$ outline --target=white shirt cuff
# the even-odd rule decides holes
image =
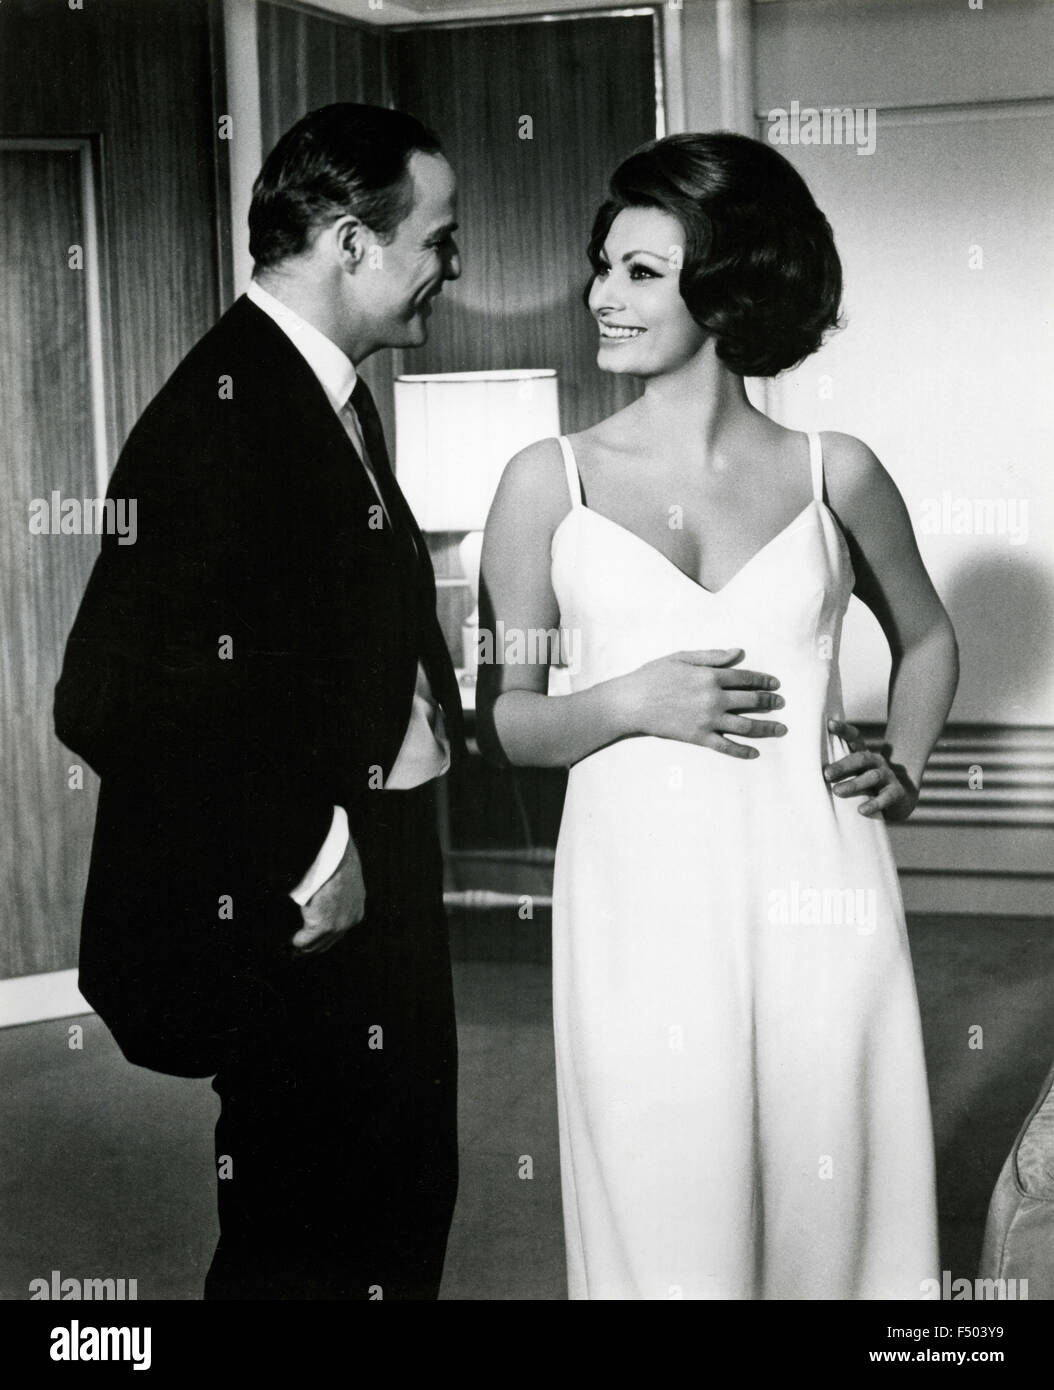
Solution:
[[[322,885],[332,876],[344,856],[350,837],[347,815],[344,807],[334,806],[332,823],[326,838],[315,860],[301,881],[288,895],[300,906],[305,906]]]

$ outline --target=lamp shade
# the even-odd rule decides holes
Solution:
[[[532,442],[560,434],[556,371],[551,369],[486,371],[400,376],[394,382],[396,426],[396,466],[399,483],[423,531],[468,531],[482,528],[503,470],[510,457]]]

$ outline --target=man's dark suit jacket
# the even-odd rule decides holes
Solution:
[[[401,496],[395,530],[377,526],[377,500],[348,437],[309,366],[271,319],[243,297],[191,351],[140,419],[119,458],[108,495],[136,499],[138,535],[134,546],[106,536],[70,637],[55,703],[56,734],[101,776],[101,790],[82,928],[80,986],[132,1062],[175,1074],[207,1076],[218,1069],[238,1009],[267,1007],[264,962],[282,957],[301,921],[289,894],[313,861],[329,829],[333,805],[344,805],[354,837],[393,763],[408,725],[419,656],[441,701],[455,718],[456,684],[435,613],[435,587],[428,555]],[[407,528],[418,540],[419,558],[407,544]]]

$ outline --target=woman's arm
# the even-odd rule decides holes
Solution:
[[[824,434],[828,496],[847,537],[856,576],[855,594],[874,612],[888,642],[892,659],[886,733],[882,754],[855,752],[826,769],[838,795],[873,793],[859,808],[862,814],[884,814],[888,820],[905,820],[915,806],[924,769],[950,710],[958,679],[958,648],[952,624],[934,588],[918,550],[909,514],[896,486],[872,451],[858,439],[842,434]]]
[[[628,732],[610,681],[577,695],[547,698],[549,662],[514,664],[503,659],[513,648],[511,639],[498,653],[493,645],[497,633],[509,639],[529,631],[546,632],[559,628],[560,614],[550,580],[550,549],[554,531],[571,506],[559,447],[554,439],[532,445],[513,458],[505,470],[488,517],[481,559],[480,610],[481,655],[476,695],[477,735],[483,754],[494,761],[519,765],[560,766],[572,763]],[[532,654],[546,655],[546,644],[538,644]],[[525,655],[532,652],[522,640]]]
[[[783,725],[745,718],[739,711],[769,710],[783,705],[783,698],[771,693],[779,683],[769,674],[738,669],[743,651],[680,652],[654,661],[626,675],[566,696],[548,697],[548,661],[510,663],[493,659],[495,634],[520,635],[522,649],[544,657],[547,643],[527,643],[526,635],[560,629],[560,614],[550,577],[552,535],[571,506],[561,454],[555,439],[530,445],[508,463],[488,518],[481,563],[480,632],[491,641],[491,661],[480,661],[477,691],[477,734],[483,754],[498,763],[565,767],[623,737],[646,734],[695,742],[735,757],[754,758],[757,750],[724,737],[729,733],[753,737],[780,736]]]

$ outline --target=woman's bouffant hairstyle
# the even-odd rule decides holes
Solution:
[[[410,114],[385,108],[349,103],[336,103],[310,112],[285,133],[268,156],[254,184],[249,217],[249,247],[257,269],[271,267],[306,250],[314,231],[347,213],[354,213],[383,240],[388,239],[413,208],[413,189],[406,169],[412,152],[438,153],[441,145],[435,134]]]
[[[732,132],[674,134],[641,147],[620,164],[610,179],[610,195],[596,215],[587,253],[595,272],[600,269],[602,247],[616,215],[625,208],[656,207],[674,216],[684,227],[686,242],[680,281],[681,296],[695,321],[715,339],[717,357],[732,371],[743,376],[770,377],[796,365],[819,348],[827,331],[838,326],[843,274],[830,227],[796,169],[771,146]]]

